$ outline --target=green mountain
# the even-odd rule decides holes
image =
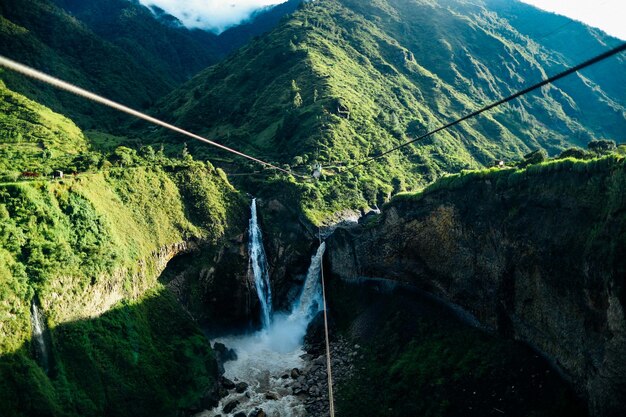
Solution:
[[[76,0],[52,0],[60,7],[90,29],[93,33],[125,51],[130,52],[135,60],[147,68],[152,75],[167,81],[168,85],[175,85],[187,80],[201,70],[218,61],[219,58],[217,36],[209,32],[198,30],[188,30],[173,18],[166,20],[168,15],[156,15],[137,1],[125,0],[113,0],[104,2],[95,0],[86,1]]]
[[[0,5],[1,22],[0,39],[0,49],[4,55],[101,94],[134,107],[144,108],[168,91],[172,85],[135,60],[131,53],[102,39],[82,23],[48,0],[25,1],[21,0],[9,0]],[[118,119],[116,114],[80,99],[5,71],[2,76],[8,87],[75,119],[83,127],[90,127],[95,119],[106,126],[114,126]]]
[[[171,160],[147,147],[141,154],[120,146],[104,161],[97,152],[90,152],[87,138],[75,124],[63,116],[0,85],[0,172],[4,173],[0,183],[0,416],[172,415],[199,402],[218,377],[214,355],[204,335],[159,278],[171,257],[192,251],[202,251],[208,259],[217,258],[234,235],[244,233],[247,203],[225,178],[225,174],[209,164],[187,160]],[[23,169],[46,175],[54,168],[80,163],[87,163],[77,174],[53,181],[47,175],[26,181],[18,176]],[[32,331],[33,305],[41,310],[45,353],[41,353]]]
[[[11,91],[0,80],[0,171],[4,176],[4,180],[15,180],[21,172],[25,171],[49,174],[52,167],[58,164],[63,164],[62,160],[75,157],[88,149],[87,140],[80,129],[70,120],[31,100]]]
[[[158,99],[203,69],[216,62],[252,37],[269,30],[283,15],[292,11],[299,2],[292,1],[285,5],[258,13],[254,19],[241,27],[232,28],[220,36],[201,30],[188,30],[175,18],[157,10],[152,11],[134,0],[114,0],[105,2],[96,0],[10,0],[0,3],[0,53],[11,58],[135,108],[146,109]],[[39,102],[73,119],[82,127],[126,131],[118,128],[126,119],[109,110],[10,73],[3,73],[2,78],[11,89]]]
[[[538,35],[530,30],[529,20],[540,14],[544,28],[560,27],[562,18],[514,2],[516,9],[509,2],[397,0],[366,2],[346,0],[322,0],[305,4],[295,14],[268,35],[254,41],[224,61],[200,73],[181,88],[164,98],[155,108],[155,113],[184,127],[261,156],[308,171],[301,166],[317,161],[330,166],[364,159],[534,83],[620,41],[578,23],[568,27],[568,48],[558,48],[558,39]],[[626,62],[623,55],[507,105],[368,166],[336,178],[337,169],[328,169],[329,179],[318,187],[325,199],[314,196],[310,205],[332,211],[341,208],[332,201],[339,197],[352,206],[380,204],[390,192],[417,187],[447,173],[491,164],[496,159],[514,160],[534,149],[544,149],[553,155],[570,146],[583,146],[594,137],[622,140],[626,124],[626,91],[621,80],[626,72]]]
[[[428,189],[395,197],[382,216],[365,217],[361,225],[328,240],[327,264],[341,267],[328,278],[331,333],[343,337],[358,374],[338,374],[337,404],[349,415],[500,415],[504,404],[517,415],[586,415],[584,400],[596,417],[602,401],[619,412],[623,389],[624,305],[622,217],[625,145],[617,146],[626,130],[626,61],[620,55],[457,127],[364,166],[350,166],[585,59],[620,42],[599,31],[512,0],[341,0],[291,1],[256,15],[251,21],[218,35],[188,30],[162,11],[145,9],[134,0],[3,0],[0,4],[0,53],[292,170],[298,177],[270,171],[138,122],[4,70],[0,72],[0,416],[191,416],[211,408],[228,392],[203,329],[253,323],[258,303],[250,278],[247,240],[249,193],[256,194],[276,309],[288,310],[301,285],[319,235],[316,225],[385,203],[397,192]],[[427,306],[390,294],[384,297],[338,279],[346,271],[347,278],[384,277],[411,282],[468,308],[483,324],[495,323],[498,335],[470,329],[436,299]],[[549,353],[574,380],[576,392],[535,352],[513,341],[513,335]],[[487,167],[504,158],[510,166],[524,157],[519,169],[464,170]],[[309,178],[316,162],[325,165],[320,180]],[[354,249],[355,256],[342,256],[342,245]],[[371,240],[384,231],[383,246]],[[325,378],[315,376],[320,393]],[[446,214],[458,206],[458,218]],[[547,153],[560,159],[545,163]],[[50,177],[60,169],[65,178]]]

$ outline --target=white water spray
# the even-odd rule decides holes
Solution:
[[[270,282],[265,251],[263,246],[262,233],[258,223],[256,199],[252,199],[251,216],[249,224],[249,257],[250,269],[253,273],[255,285],[261,308],[261,321],[264,329],[268,328],[271,322],[272,306],[272,299]]]
[[[248,392],[241,394],[233,393],[223,399],[218,407],[203,416],[214,416],[223,415],[223,407],[233,401],[239,401],[239,405],[232,413],[243,411],[247,413],[256,408],[262,408],[268,416],[293,417],[306,417],[306,411],[301,399],[293,395],[290,389],[284,387],[286,381],[280,377],[285,372],[293,368],[303,368],[306,364],[301,357],[305,352],[302,345],[307,328],[312,319],[323,309],[321,287],[321,264],[325,249],[323,242],[312,259],[300,296],[294,303],[289,313],[277,313],[268,327],[251,335],[230,337],[217,340],[236,351],[238,359],[224,364],[226,377],[232,380],[244,381],[249,384]],[[268,399],[266,394],[270,392],[278,399]]]
[[[32,334],[35,341],[35,347],[38,358],[42,367],[46,373],[48,373],[49,367],[49,358],[47,349],[44,338],[44,334],[45,326],[43,314],[34,300],[31,305],[31,314]]]
[[[317,314],[323,310],[322,290],[321,281],[321,267],[325,250],[325,242],[322,242],[314,256],[312,257],[311,262],[303,288],[300,296],[292,311],[292,315],[303,315],[309,321],[313,319]]]

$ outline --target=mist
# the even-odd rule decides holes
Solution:
[[[178,19],[187,27],[208,30],[218,34],[231,27],[239,24],[250,18],[253,13],[262,8],[283,3],[288,0],[139,0],[144,6],[157,6]]]

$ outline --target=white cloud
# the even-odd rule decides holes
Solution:
[[[623,20],[626,15],[626,3],[622,0],[522,0],[523,2],[528,3],[540,8],[560,14],[583,22],[591,26],[599,28],[612,35],[622,39],[626,39],[626,26]]]
[[[147,6],[155,6],[159,7],[168,13],[176,17],[188,28],[198,28],[210,30],[219,33],[230,27],[238,24],[249,18],[253,12],[263,7],[284,3],[287,0],[140,0],[141,3]]]

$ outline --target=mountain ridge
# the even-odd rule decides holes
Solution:
[[[486,9],[485,2],[378,1],[366,4],[350,0],[320,0],[304,5],[284,23],[215,66],[205,70],[157,104],[155,114],[194,131],[278,162],[298,166],[320,162],[325,165],[364,159],[477,109],[560,71],[569,65],[555,52],[516,31],[505,19]],[[595,137],[622,141],[626,123],[626,93],[613,82],[601,86],[594,79],[617,68],[626,68],[624,57],[617,57],[609,64],[601,63],[591,72],[585,71],[435,136],[387,157],[381,164],[372,164],[339,180],[329,169],[327,182],[319,185],[323,197],[304,204],[327,205],[323,210],[336,211],[331,194],[354,194],[354,179],[364,187],[346,201],[354,207],[381,204],[388,194],[406,187],[417,188],[448,172],[488,165],[499,159],[515,160],[538,148],[554,155],[571,146],[583,147]],[[597,49],[615,39],[605,36],[602,41],[594,41]],[[580,26],[580,38],[589,37],[588,27]],[[567,54],[572,62],[579,59],[571,47]],[[211,154],[195,148],[203,158]],[[587,51],[578,51],[585,60]]]

